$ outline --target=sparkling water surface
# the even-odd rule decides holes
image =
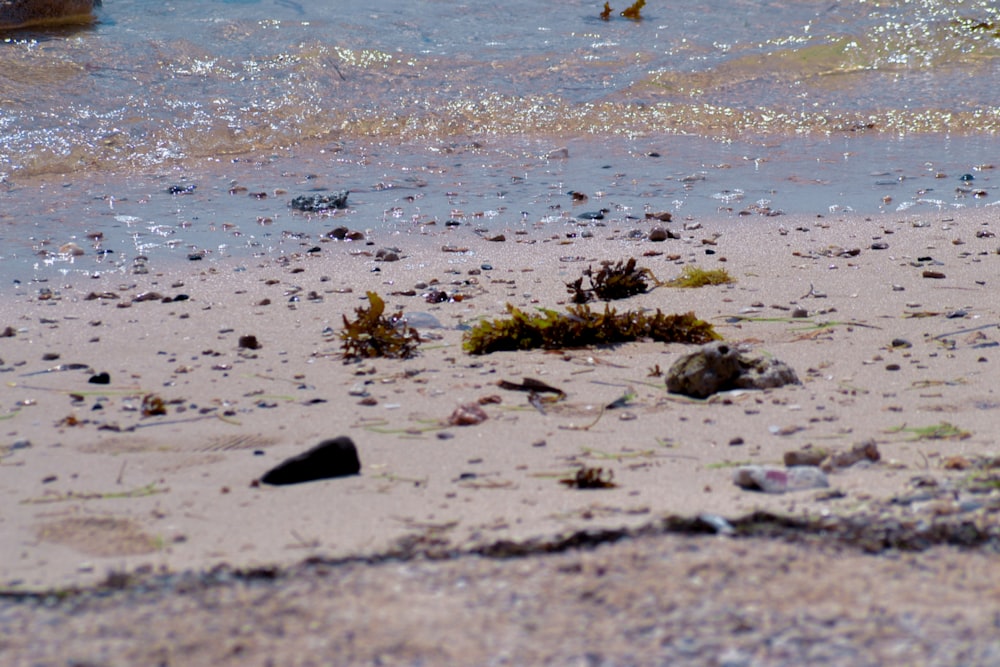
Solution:
[[[822,214],[850,210],[865,214],[989,206],[997,196],[992,180],[1000,121],[1000,11],[992,1],[708,0],[697,4],[648,0],[639,22],[622,18],[623,2],[606,22],[599,17],[603,3],[578,0],[483,2],[371,0],[210,0],[199,2],[106,0],[93,25],[82,29],[12,32],[0,38],[0,272],[91,267],[83,258],[65,262],[52,251],[70,240],[84,246],[87,260],[97,261],[85,239],[103,233],[103,247],[122,256],[158,249],[181,256],[203,249],[213,255],[282,251],[282,235],[299,234],[308,222],[286,210],[289,196],[321,187],[352,189],[352,206],[342,222],[352,227],[406,229],[447,218],[457,206],[497,210],[494,225],[544,222],[568,190],[602,193],[621,220],[650,207],[684,216],[735,215],[752,211]],[[228,194],[236,181],[271,195],[258,201]],[[198,186],[189,196],[168,195],[167,188],[181,182]],[[551,152],[566,146],[569,158]]]

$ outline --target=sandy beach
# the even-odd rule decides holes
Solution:
[[[614,549],[703,554],[705,571],[752,572],[776,558],[806,558],[839,581],[848,569],[891,573],[830,593],[830,604],[850,609],[900,581],[920,580],[918,600],[886,590],[885,613],[896,620],[914,605],[947,626],[931,601],[949,591],[973,601],[951,620],[971,633],[963,645],[995,660],[1000,647],[987,630],[1000,616],[1000,591],[995,585],[998,511],[995,366],[1000,335],[1000,304],[993,295],[999,244],[991,215],[961,211],[871,218],[782,216],[660,224],[678,238],[651,242],[649,220],[622,226],[580,225],[581,234],[545,228],[477,234],[471,221],[407,240],[396,262],[375,255],[399,239],[330,240],[288,256],[241,267],[193,262],[169,270],[19,283],[0,308],[4,375],[0,581],[10,603],[0,615],[11,665],[47,654],[40,627],[28,621],[37,591],[122,590],[96,604],[92,620],[126,613],[142,584],[186,573],[229,572],[236,581],[203,594],[229,596],[255,590],[238,572],[282,572],[294,582],[304,561],[407,577],[364,562],[402,559],[402,569],[482,567],[516,586],[518,568],[564,567],[551,558],[588,562]],[[569,284],[590,267],[632,257],[660,281],[676,278],[686,266],[727,270],[733,283],[695,288],[661,286],[609,305],[619,311],[646,309],[695,314],[746,354],[779,359],[794,369],[801,383],[771,389],[726,391],[700,400],[666,392],[664,376],[673,362],[696,346],[638,341],[613,346],[469,354],[461,346],[469,327],[517,308],[566,310]],[[401,309],[423,338],[414,358],[344,362],[339,333],[370,291],[384,297],[389,313]],[[734,485],[734,471],[747,464],[783,467],[787,452],[843,452],[869,442],[879,457],[827,468],[827,487],[766,494]],[[276,488],[256,482],[269,468],[337,435],[353,439],[362,465],[360,475]],[[706,532],[728,533],[753,513],[799,520],[815,538],[829,521],[830,539],[798,543],[736,537],[669,538],[668,518],[702,519]],[[818,602],[801,592],[816,582],[798,571],[768,593],[751,577],[725,585],[764,596],[792,618]],[[407,642],[421,632],[388,601],[384,612],[401,624],[399,664],[461,664],[462,651],[434,654]],[[78,630],[66,656],[109,650],[108,664],[123,664],[146,629],[115,644]],[[576,534],[599,544],[602,530],[627,545],[511,561],[460,555],[563,551]],[[262,665],[271,650],[298,656],[275,664],[313,664],[291,648],[308,623],[288,638],[243,655]],[[561,400],[547,401],[497,385],[536,379],[563,391]],[[642,565],[631,575],[618,556],[607,556],[631,586],[673,586]],[[513,653],[515,662],[577,655],[534,635],[539,653]],[[596,469],[614,488],[579,489],[568,483],[583,468]],[[472,403],[486,414],[481,424],[453,426],[455,409]],[[492,664],[498,649],[482,642],[469,647],[468,664]],[[953,583],[952,568],[983,567],[979,586]],[[655,664],[658,654],[648,648],[632,663],[611,644],[612,664]],[[711,664],[786,664],[773,655],[748,652],[744,661]],[[219,645],[192,652],[190,665],[215,662]],[[422,603],[416,598],[380,589],[403,609]],[[364,635],[371,622],[353,619],[341,631]],[[375,660],[379,638],[356,661]],[[918,650],[909,664],[938,664]],[[345,583],[352,595],[365,600],[365,586]],[[853,532],[833,530],[840,520],[852,522]],[[930,551],[899,557],[898,547]],[[448,300],[429,303],[435,290]]]
[[[111,0],[83,25],[6,31],[0,62],[0,665],[688,665],[728,667],[1000,665],[1000,457],[996,371],[1000,343],[997,135],[998,20],[990,3],[915,2],[619,4],[596,1],[479,3],[278,1],[182,3]]]

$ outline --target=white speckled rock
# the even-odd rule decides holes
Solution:
[[[761,491],[767,493],[778,494],[787,492],[821,488],[827,488],[829,484],[826,474],[819,468],[814,466],[794,466],[785,468],[774,466],[749,465],[740,467],[733,472],[733,484],[745,489]]]
[[[765,389],[800,383],[794,370],[779,360],[765,357],[751,358],[739,352],[735,346],[726,342],[717,341],[703,346],[697,350],[678,359],[669,369],[666,382],[668,391],[698,398],[705,398],[717,392],[735,389]]]

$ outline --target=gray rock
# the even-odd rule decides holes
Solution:
[[[767,357],[751,358],[741,353],[733,344],[719,341],[707,344],[675,361],[667,373],[667,391],[697,398],[704,398],[721,391],[736,389],[765,389],[800,383],[793,369],[779,360]]]
[[[662,242],[668,239],[668,234],[667,230],[660,226],[654,226],[650,231],[648,236],[648,240],[652,242]]]
[[[291,200],[290,205],[294,210],[305,212],[324,212],[333,209],[343,209],[347,207],[347,202],[349,191],[346,190],[327,195],[322,194],[306,195],[299,196]]]
[[[355,445],[349,437],[341,436],[323,442],[300,455],[290,458],[268,471],[261,479],[262,483],[273,485],[286,485],[331,478],[354,475],[359,474],[361,466]]]

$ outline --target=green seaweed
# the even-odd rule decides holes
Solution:
[[[712,470],[734,468],[752,464],[752,461],[748,460],[731,461],[727,460],[727,461],[718,462],[705,465],[705,470]]]
[[[729,284],[735,282],[725,269],[705,269],[691,265],[686,265],[682,271],[682,275],[666,283],[668,285],[674,287],[694,288],[709,285],[716,285]]]
[[[509,318],[481,321],[465,334],[463,344],[464,351],[476,355],[504,351],[539,349],[559,349],[597,345],[611,345],[643,339],[651,339],[658,342],[700,344],[721,339],[710,324],[695,317],[693,313],[664,315],[658,308],[653,315],[631,310],[620,314],[606,305],[603,313],[593,311],[586,305],[569,306],[565,314],[547,309],[539,309],[539,314],[529,314],[507,303]]]
[[[78,492],[70,491],[63,493],[51,493],[38,497],[22,500],[20,504],[46,504],[69,501],[77,501],[101,499],[117,499],[140,498],[169,492],[169,488],[158,486],[156,481],[144,486],[124,491],[106,492]]]
[[[622,299],[648,291],[647,277],[659,286],[660,283],[648,268],[637,268],[635,259],[631,258],[626,261],[619,261],[613,264],[610,260],[602,262],[602,268],[595,273],[590,267],[583,271],[583,276],[575,281],[567,284],[567,290],[571,294],[574,303],[583,304],[595,298],[605,301]],[[584,278],[589,280],[590,287],[583,287]]]
[[[416,329],[406,326],[401,310],[388,317],[384,317],[385,305],[384,301],[376,292],[366,292],[370,308],[360,307],[356,309],[357,319],[352,321],[344,316],[344,328],[340,333],[343,357],[347,360],[381,357],[406,359],[415,355],[420,338]]]
[[[908,427],[904,424],[886,431],[888,433],[901,433],[903,432],[911,434],[910,440],[939,440],[943,439],[958,440],[966,439],[971,437],[971,433],[960,428],[948,422],[941,422],[941,423],[920,427]]]

